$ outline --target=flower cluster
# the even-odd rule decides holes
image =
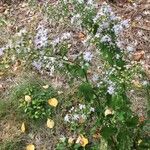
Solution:
[[[37,29],[37,33],[35,37],[34,43],[36,48],[39,49],[43,47],[47,46],[48,42],[48,31],[44,26],[40,24]]]
[[[66,122],[68,122],[72,124],[76,122],[78,123],[82,123],[86,121],[86,120],[91,113],[95,111],[95,109],[93,107],[87,106],[83,104],[79,104],[78,106],[74,107],[73,107],[67,112],[69,113],[65,115],[64,120]]]

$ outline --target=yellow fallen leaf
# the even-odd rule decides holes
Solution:
[[[105,116],[109,115],[113,115],[114,113],[114,111],[110,108],[109,108],[105,110],[104,114]]]
[[[31,96],[27,95],[25,95],[25,101],[27,102],[31,102]]]
[[[26,150],[35,150],[35,146],[33,144],[29,144],[28,146],[27,144]]]
[[[133,0],[128,0],[128,2],[133,3],[135,1]]]
[[[88,139],[86,138],[82,135],[80,135],[77,139],[76,143],[80,143],[82,147],[85,147],[88,143]]]
[[[47,127],[49,128],[53,128],[55,123],[54,122],[53,120],[48,118],[47,121]]]
[[[138,80],[132,80],[133,85],[137,88],[141,88],[142,86]]]
[[[138,141],[138,145],[140,145],[142,141],[141,139],[139,140]]]
[[[74,142],[74,138],[73,137],[69,137],[68,142],[69,144],[73,144]]]
[[[25,127],[25,123],[23,122],[21,126],[21,132],[24,133],[26,129]]]
[[[58,104],[58,100],[56,98],[52,98],[48,100],[48,104],[54,107],[56,107]]]
[[[44,85],[43,87],[44,89],[48,89],[49,87],[49,85]]]

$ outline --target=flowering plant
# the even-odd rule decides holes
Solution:
[[[134,80],[138,75],[142,76],[142,71],[138,65],[130,63],[129,59],[126,57],[134,51],[134,47],[125,43],[125,41],[120,40],[120,34],[130,26],[130,20],[123,20],[114,13],[110,5],[105,2],[100,4],[93,0],[89,0],[85,1],[81,0],[62,0],[55,6],[50,6],[46,3],[40,10],[46,13],[47,18],[43,18],[44,21],[39,23],[35,29],[35,34],[28,32],[24,29],[19,31],[8,44],[0,49],[0,57],[7,58],[7,55],[11,56],[10,64],[14,61],[12,54],[23,62],[26,67],[37,71],[42,75],[47,75],[51,80],[59,74],[65,81],[65,85],[63,86],[66,92],[64,97],[69,101],[65,102],[64,99],[62,105],[66,108],[65,112],[62,116],[65,127],[69,127],[69,133],[74,135],[61,140],[61,142],[57,144],[57,150],[66,149],[91,149],[95,150],[99,149],[124,150],[139,149],[140,146],[145,144],[143,132],[144,126],[147,122],[145,119],[141,120],[139,116],[131,110],[131,103],[130,94],[135,89],[143,88],[144,90],[149,91],[149,85],[148,81],[141,83]],[[47,91],[38,87],[33,87],[25,89],[24,97],[21,100],[21,107],[30,118],[41,118],[51,115],[52,110],[49,106],[57,107],[58,101],[53,94],[53,90],[49,88]],[[53,128],[54,124],[49,118],[48,123],[49,128]],[[74,93],[69,95],[67,92],[68,89]],[[69,99],[74,98],[74,103]],[[71,106],[67,105],[71,102]]]

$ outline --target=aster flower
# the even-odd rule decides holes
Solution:
[[[94,112],[95,110],[92,106],[90,109],[90,112]]]
[[[90,52],[84,52],[83,55],[83,59],[88,62],[90,62],[92,60],[93,54]]]
[[[111,39],[109,35],[106,35],[101,38],[101,42],[111,42]]]
[[[6,48],[0,48],[0,55],[1,57],[4,53],[4,49]]]
[[[56,38],[51,42],[53,46],[56,46],[59,42],[60,44],[60,38],[58,37]]]
[[[39,71],[41,70],[42,66],[42,62],[33,61],[32,65]]]
[[[110,95],[114,94],[115,90],[114,86],[110,85],[107,90],[107,91]]]
[[[82,24],[81,23],[81,18],[80,20],[81,16],[80,14],[78,14],[74,15],[71,19],[71,24],[75,24],[74,23],[78,25]]]
[[[77,0],[77,2],[81,4],[84,3],[84,0]]]
[[[70,122],[70,118],[68,114],[66,114],[65,118],[64,116],[64,121],[69,122]]]
[[[99,77],[97,74],[95,74],[92,76],[92,80],[95,82],[98,81]]]
[[[86,108],[86,106],[81,104],[79,104],[79,109],[81,109],[81,110]]]
[[[79,119],[79,115],[78,114],[74,114],[73,116],[73,120],[78,120]]]
[[[132,52],[136,49],[132,46],[130,45],[129,44],[126,48],[128,52]]]
[[[46,46],[48,42],[48,36],[47,29],[43,28],[45,27],[41,25],[39,25],[37,29],[38,31],[35,37],[34,43],[37,49],[39,49]]]
[[[63,33],[61,37],[61,40],[65,40],[70,38],[72,34],[69,32],[65,32],[67,33]]]
[[[117,24],[113,26],[114,33],[117,35],[119,35],[123,30],[123,29],[122,25],[118,24]]]

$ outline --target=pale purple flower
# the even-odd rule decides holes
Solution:
[[[109,35],[106,35],[101,38],[101,42],[111,42],[111,39]]]
[[[69,120],[70,118],[68,114],[66,114],[65,118],[64,116],[64,121],[69,122],[71,121]]]
[[[135,50],[134,46],[128,45],[127,48],[126,48],[128,52],[133,52]]]
[[[116,35],[120,34],[123,30],[123,29],[122,25],[118,24],[116,25],[114,25],[113,29]]]
[[[81,4],[84,3],[84,0],[77,0],[77,2]]]
[[[98,81],[99,77],[97,74],[95,74],[92,76],[92,80],[95,82]]]
[[[86,61],[90,62],[92,60],[93,54],[90,52],[84,52],[83,55],[83,59]]]
[[[126,28],[130,27],[129,26],[129,20],[128,19],[126,20],[121,21],[121,25]]]
[[[92,0],[88,0],[87,4],[92,5],[93,5],[94,1]]]
[[[95,110],[92,106],[90,109],[90,112],[94,112]]]
[[[65,32],[67,33],[63,33],[61,37],[61,41],[62,40],[70,39],[72,34],[69,32]]]
[[[73,116],[73,120],[78,120],[79,119],[79,115],[78,114],[74,114]]]
[[[142,83],[144,86],[148,85],[148,81],[144,80],[146,81],[142,81],[144,82]]]
[[[55,46],[60,42],[60,38],[59,37],[55,38],[52,42],[52,45]]]
[[[39,71],[41,70],[42,64],[41,62],[33,61],[32,65]]]
[[[34,42],[37,49],[39,49],[46,46],[48,42],[48,36],[47,29],[43,28],[45,27],[41,25],[39,25],[37,29],[38,31],[35,37],[35,38]]]
[[[118,48],[123,49],[124,48],[123,45],[124,44],[123,41],[117,41],[116,44],[118,47]]]
[[[107,91],[110,95],[114,94],[115,90],[114,86],[110,85],[107,90]]]
[[[1,57],[4,53],[4,48],[0,48],[0,55]]]
[[[81,18],[80,14],[78,14],[74,15],[71,19],[71,24],[75,23],[75,21],[79,20]]]
[[[81,104],[79,104],[79,109],[81,109],[81,110],[86,108],[85,105]]]

